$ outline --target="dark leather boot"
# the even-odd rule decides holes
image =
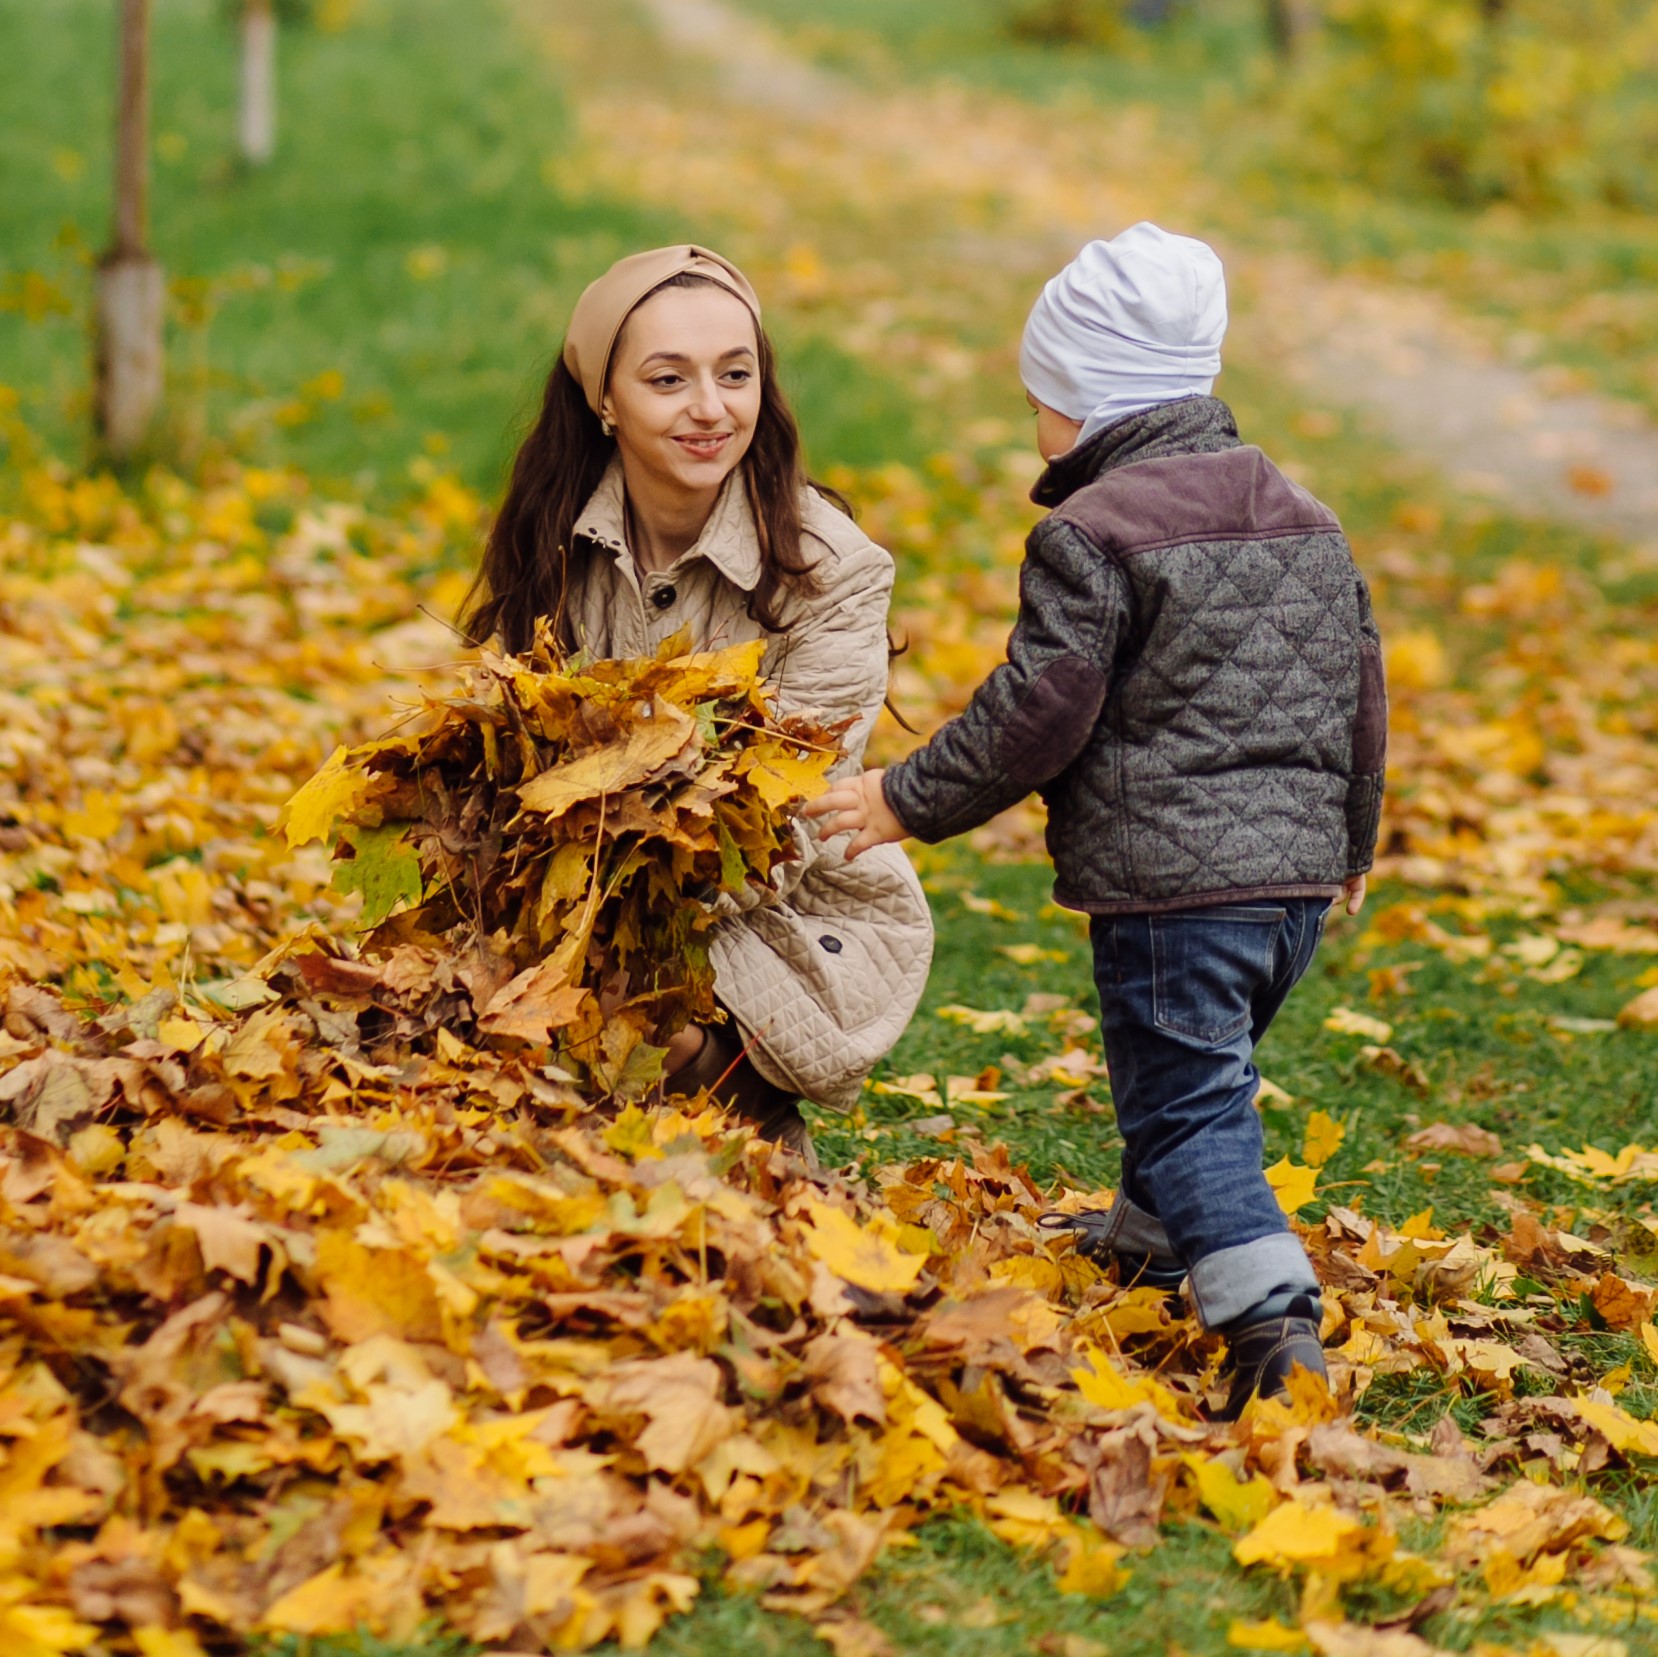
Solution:
[[[1231,1386],[1227,1402],[1216,1418],[1229,1421],[1236,1420],[1252,1397],[1272,1398],[1284,1394],[1290,1374],[1297,1365],[1327,1381],[1328,1376],[1320,1340],[1316,1306],[1309,1296],[1297,1296],[1283,1313],[1243,1325],[1227,1334]]]
[[[811,1171],[820,1166],[797,1098],[766,1080],[744,1055],[734,1031],[725,1026],[705,1026],[705,1040],[696,1058],[661,1084],[665,1095],[691,1097],[707,1090],[715,1101],[752,1124],[758,1138],[781,1145],[799,1155]]]

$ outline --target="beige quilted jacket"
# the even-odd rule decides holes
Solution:
[[[823,846],[803,822],[796,825],[801,860],[779,867],[774,893],[730,913],[715,932],[712,948],[717,993],[740,1027],[754,1064],[773,1082],[832,1109],[850,1109],[867,1074],[903,1033],[925,986],[932,950],[931,917],[917,878],[900,847],[883,845],[846,864],[837,842]],[[641,576],[626,548],[621,463],[614,462],[577,522],[570,609],[579,645],[601,656],[645,654],[688,623],[697,648],[719,647],[765,636],[745,608],[762,569],[756,530],[740,474],[729,479],[698,542],[667,570]],[[802,506],[808,544],[817,547],[821,595],[797,601],[787,632],[770,636],[763,667],[780,713],[813,710],[833,721],[856,715],[834,775],[855,773],[887,690],[887,621],[893,577],[892,557],[810,490]]]

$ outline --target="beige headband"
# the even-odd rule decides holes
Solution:
[[[760,303],[749,281],[733,264],[716,254],[687,244],[642,252],[622,259],[586,288],[574,308],[563,349],[563,361],[582,387],[589,407],[599,415],[606,377],[616,342],[629,314],[652,292],[678,275],[691,274],[711,280],[741,300],[753,315],[757,331],[760,325]]]

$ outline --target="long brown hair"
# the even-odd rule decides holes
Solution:
[[[578,517],[599,484],[616,450],[561,355],[548,377],[539,418],[515,456],[506,493],[490,533],[478,573],[463,609],[462,626],[473,643],[483,643],[495,635],[509,654],[529,651],[539,617],[551,618],[556,636],[571,648],[577,643],[568,632],[569,561]],[[775,348],[757,324],[761,402],[753,439],[740,465],[760,547],[762,574],[748,602],[748,615],[768,631],[783,632],[786,600],[819,592],[819,584],[802,545],[801,491],[810,485],[845,510],[844,500],[806,477],[797,424],[775,376]],[[681,274],[653,289],[720,285],[696,274]]]

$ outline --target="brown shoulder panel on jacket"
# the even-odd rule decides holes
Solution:
[[[1028,789],[1045,782],[1068,766],[1086,745],[1106,698],[1109,683],[1100,668],[1080,657],[1067,655],[1050,662],[1029,690],[1024,701],[1004,728],[997,758],[1011,780]]]
[[[1341,525],[1332,511],[1275,467],[1258,447],[1242,446],[1215,453],[1176,456],[1134,463],[1113,470],[1073,494],[1052,516],[1072,522],[1093,540],[1127,554],[1170,545],[1219,540],[1263,539],[1284,535],[1338,531]]]

